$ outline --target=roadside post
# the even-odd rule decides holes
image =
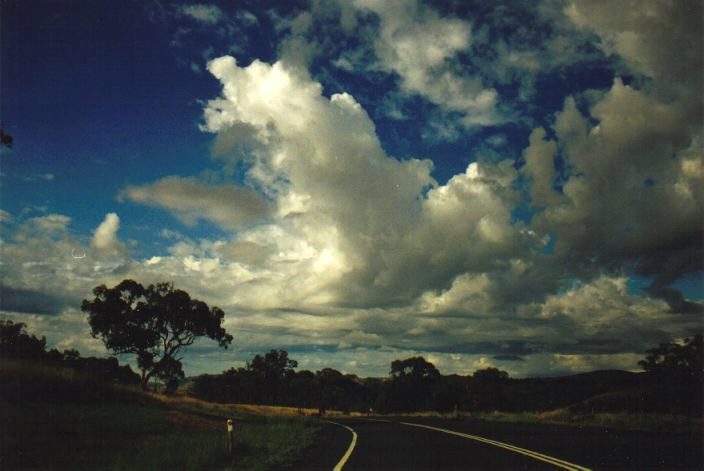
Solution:
[[[234,424],[232,419],[227,419],[228,446],[228,450],[231,458],[233,458],[234,454]]]

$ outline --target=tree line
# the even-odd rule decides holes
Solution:
[[[265,354],[258,354],[243,367],[229,369],[219,374],[204,374],[191,379],[187,392],[204,400],[216,402],[279,405],[318,410],[321,414],[330,408],[344,412],[379,413],[434,411],[444,413],[456,411],[503,411],[551,410],[565,406],[578,413],[626,411],[637,412],[663,412],[702,416],[702,391],[704,387],[704,372],[702,368],[702,335],[697,335],[681,343],[667,342],[647,351],[647,356],[640,364],[646,372],[600,371],[564,377],[513,379],[504,371],[491,367],[478,370],[470,375],[442,375],[434,365],[421,356],[391,361],[388,376],[380,378],[362,378],[327,367],[315,372],[307,370],[295,371],[298,363],[282,350],[271,350]]]
[[[55,348],[46,350],[46,337],[39,337],[26,331],[26,324],[9,320],[0,320],[0,358],[58,367],[66,367],[78,372],[87,374],[105,382],[113,382],[130,385],[139,384],[140,378],[138,374],[134,373],[129,365],[119,365],[117,358],[82,357],[78,350],[72,349],[59,350]]]
[[[189,393],[199,398],[213,402],[283,405],[316,410],[322,413],[329,409],[344,411],[390,413],[434,410],[442,412],[457,410],[492,410],[500,407],[504,398],[502,392],[508,382],[509,374],[493,367],[480,370],[469,376],[450,375],[442,376],[434,365],[420,356],[392,361],[388,378],[361,378],[353,374],[345,374],[332,368],[325,368],[314,372],[307,370],[295,371],[298,362],[289,358],[287,351],[271,350],[265,354],[256,356],[243,367],[229,369],[220,374],[205,374],[193,378]]]

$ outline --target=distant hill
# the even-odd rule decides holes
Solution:
[[[592,372],[561,377],[516,379],[511,379],[505,390],[505,409],[513,411],[544,411],[567,407],[574,412],[584,413],[607,412],[644,412],[677,413],[693,416],[701,416],[702,404],[701,389],[695,385],[672,378],[665,378],[661,375],[613,370],[602,370]]]

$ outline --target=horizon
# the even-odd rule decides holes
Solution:
[[[421,355],[448,376],[496,366],[514,378],[553,377],[608,369],[637,371],[647,349],[701,333],[704,326],[704,44],[702,2],[605,4],[575,0],[500,3],[409,0],[187,2],[171,1],[84,2],[27,0],[2,2],[0,73],[2,130],[13,137],[13,147],[0,146],[0,318],[26,323],[28,332],[47,338],[47,348],[76,349],[84,356],[108,355],[101,341],[93,338],[81,304],[97,285],[115,286],[125,278],[145,284],[166,282],[225,312],[224,326],[235,339],[227,351],[203,338],[185,351],[185,375],[218,374],[272,349],[286,350],[306,370],[334,369],[364,377],[385,377],[392,360]]]

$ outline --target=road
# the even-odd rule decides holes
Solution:
[[[585,428],[542,424],[520,424],[463,420],[419,419],[402,419],[390,421],[370,418],[347,418],[325,423],[318,441],[291,470],[413,470],[477,470],[612,469],[663,469],[672,470],[703,469],[701,434],[667,434],[618,431],[594,427]],[[353,431],[356,443],[352,446]]]

